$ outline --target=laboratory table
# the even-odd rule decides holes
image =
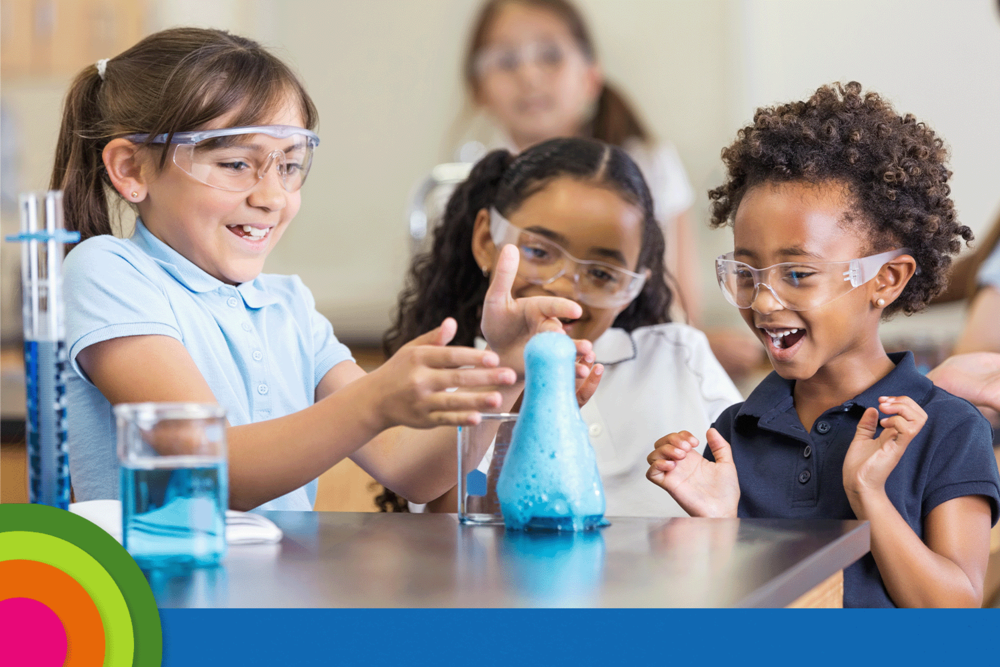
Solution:
[[[186,572],[152,572],[147,575],[160,608],[215,607],[762,607],[842,606],[842,570],[870,551],[869,523],[860,521],[796,520],[610,518],[610,527],[574,534],[505,531],[502,526],[465,526],[450,514],[394,514],[331,512],[267,512],[267,516],[285,532],[280,544],[231,546],[222,566]]]

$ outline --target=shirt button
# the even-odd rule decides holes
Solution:
[[[811,478],[811,473],[807,470],[803,470],[798,477],[798,481],[802,484],[806,484]]]
[[[260,384],[257,389],[258,393],[262,395],[266,395],[267,394],[269,390],[267,385],[265,384]]]
[[[803,450],[803,454],[804,458],[809,458],[811,455],[812,451],[811,446],[807,445]]]
[[[600,436],[602,432],[602,426],[598,423],[594,423],[589,426],[589,433],[591,437],[596,437]]]
[[[227,303],[229,306],[234,308],[238,306],[239,301],[234,297],[229,297],[227,301]]]
[[[248,332],[252,331],[252,326],[247,322],[243,322],[241,326],[243,330]]]
[[[816,424],[816,429],[818,433],[823,434],[827,434],[831,429],[831,425],[827,422],[821,421]]]
[[[256,361],[261,361],[263,358],[263,354],[260,350],[255,350],[252,354],[253,359]]]

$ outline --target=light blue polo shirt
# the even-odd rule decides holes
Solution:
[[[151,234],[139,220],[132,238],[125,240],[106,235],[93,237],[77,245],[67,256],[64,266],[64,288],[66,307],[66,340],[74,372],[67,374],[67,409],[71,477],[76,501],[117,498],[119,485],[116,446],[116,424],[110,404],[77,364],[77,355],[89,345],[120,337],[142,335],[166,335],[182,342],[226,412],[230,424],[235,426],[277,418],[302,410],[314,403],[315,388],[327,372],[340,362],[353,359],[348,349],[335,338],[330,322],[316,311],[314,298],[298,277],[261,274],[255,280],[234,287],[212,277]],[[312,510],[318,481],[314,481],[257,509]],[[287,441],[273,444],[290,450],[298,444],[292,433]]]

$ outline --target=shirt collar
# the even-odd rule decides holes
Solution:
[[[606,366],[613,365],[636,358],[637,352],[631,333],[620,328],[612,328],[605,331],[593,345],[596,361]]]
[[[931,381],[917,371],[912,351],[888,354],[895,365],[893,370],[860,394],[844,403],[843,407],[848,408],[856,406],[861,408],[878,407],[880,396],[895,396],[908,395],[920,404],[933,387]],[[794,380],[787,380],[772,371],[752,392],[739,411],[737,416],[764,417],[771,412],[785,412],[792,406]]]
[[[194,293],[206,293],[216,291],[228,285],[210,275],[151,233],[141,220],[136,219],[135,232],[129,240],[134,243],[176,280]],[[276,299],[268,294],[260,285],[260,275],[255,280],[235,286],[247,306],[254,309],[275,303]]]

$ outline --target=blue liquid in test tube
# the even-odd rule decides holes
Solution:
[[[79,241],[79,234],[65,231],[63,224],[62,191],[51,191],[46,193],[29,193],[20,195],[21,233],[6,240],[22,242],[22,279],[25,365],[27,404],[26,426],[28,461],[28,480],[29,502],[67,509],[70,501],[70,479],[67,440],[65,375],[68,369],[68,360],[66,351],[62,294],[62,263],[65,243]]]

